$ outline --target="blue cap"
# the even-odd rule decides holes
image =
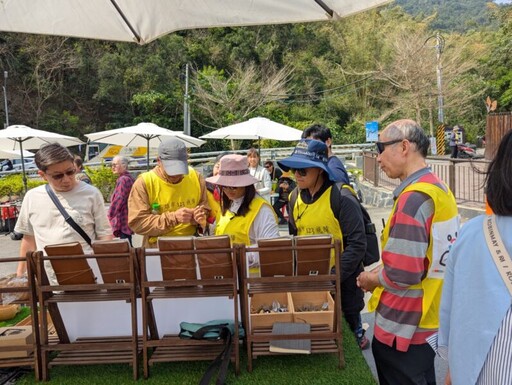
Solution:
[[[290,157],[281,160],[277,162],[279,166],[282,170],[287,171],[292,168],[297,169],[311,168],[314,167],[323,169],[329,176],[330,180],[335,181],[335,178],[328,167],[328,150],[326,144],[321,141],[313,139],[303,139],[298,143]]]

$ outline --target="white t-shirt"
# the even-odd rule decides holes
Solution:
[[[254,184],[256,191],[265,199],[270,203],[271,201],[271,197],[272,183],[270,175],[268,171],[264,168],[258,165],[257,168],[248,167],[251,175],[260,181]]]
[[[26,192],[15,228],[16,232],[34,236],[37,250],[43,250],[46,245],[74,242],[80,242],[85,253],[93,252],[85,241],[69,224],[65,222],[64,218],[52,201],[43,185]],[[78,182],[76,187],[68,192],[55,192],[63,207],[74,220],[89,236],[93,240],[103,236],[113,235],[105,208],[103,197],[97,188],[83,182]]]

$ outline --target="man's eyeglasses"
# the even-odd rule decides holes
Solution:
[[[49,176],[54,180],[59,181],[63,179],[65,175],[66,176],[70,176],[68,177],[75,175],[77,171],[76,169],[72,169],[63,173],[51,174],[45,174]]]
[[[375,143],[377,147],[377,152],[381,155],[384,151],[386,147],[386,146],[398,143],[403,141],[403,139],[395,139],[397,140],[393,140],[384,142],[380,142],[378,141]]]
[[[301,176],[303,177],[307,175],[307,169],[303,168],[304,169],[292,169],[294,168],[290,169],[290,170],[293,174],[297,173]]]
[[[265,165],[264,167],[267,169],[271,168],[273,166],[269,165]]]

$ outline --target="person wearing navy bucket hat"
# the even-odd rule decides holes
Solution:
[[[361,319],[360,312],[364,307],[364,292],[356,285],[356,278],[363,270],[362,260],[366,250],[366,237],[362,211],[356,197],[347,189],[342,187],[342,182],[335,183],[335,176],[328,167],[328,152],[326,144],[320,141],[312,139],[304,139],[299,142],[290,157],[281,160],[277,162],[280,168],[286,171],[290,170],[295,177],[297,186],[290,195],[290,200],[288,205],[290,234],[295,235],[318,234],[331,234],[334,238],[342,241],[344,251],[340,263],[341,269],[341,281],[342,307],[344,316],[357,339],[361,349],[369,348],[369,341],[364,335]],[[330,266],[334,265],[333,259]]]

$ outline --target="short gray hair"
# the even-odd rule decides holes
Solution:
[[[117,159],[118,161],[126,167],[128,167],[129,161],[129,159],[127,157],[119,155],[116,155],[113,160]]]
[[[74,165],[74,157],[72,153],[65,147],[58,143],[48,143],[40,147],[35,156],[34,159],[38,169],[44,172],[52,165],[67,161],[71,161]]]
[[[430,142],[422,127],[418,123],[413,120],[409,119],[402,119],[394,122],[388,125],[385,129],[389,140],[406,139],[410,142],[415,144],[418,152],[426,159]]]

